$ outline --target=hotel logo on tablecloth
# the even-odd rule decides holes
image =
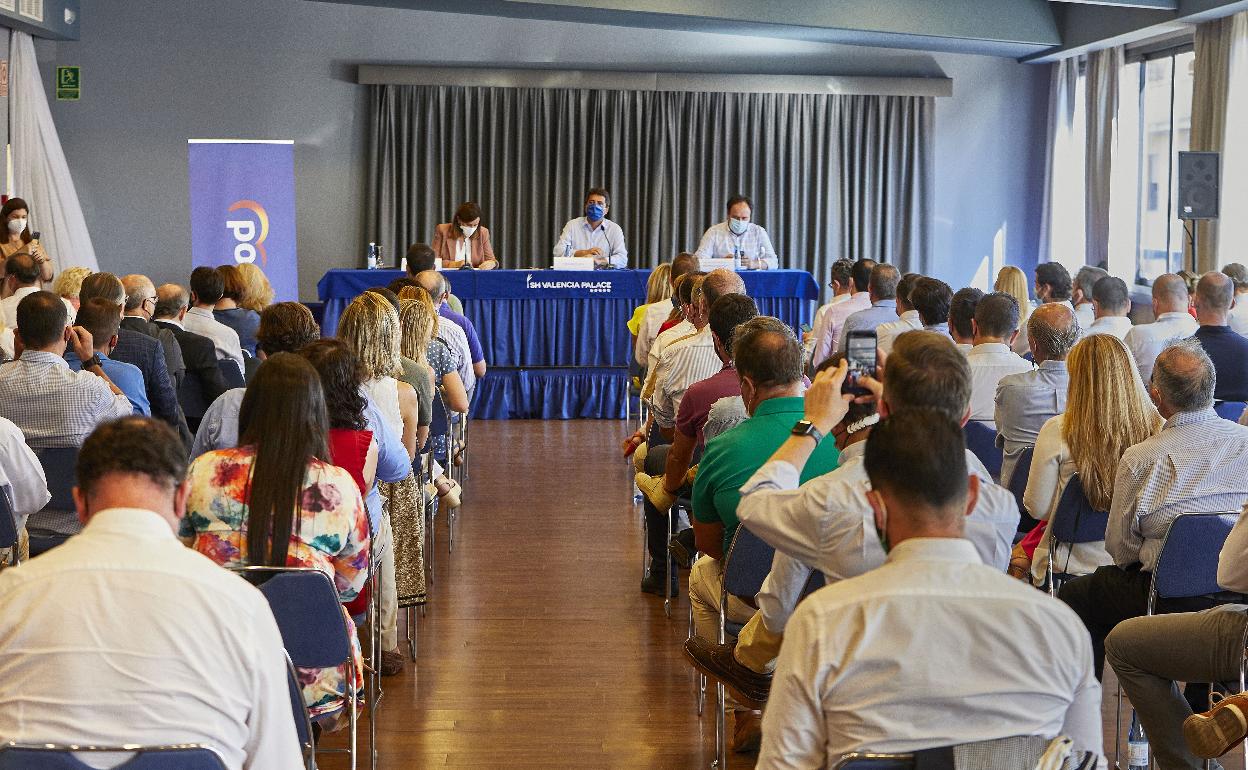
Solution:
[[[564,280],[552,281],[535,280],[532,273],[527,273],[526,278],[526,289],[533,290],[582,290],[591,293],[610,293],[613,287],[611,281],[568,281]]]

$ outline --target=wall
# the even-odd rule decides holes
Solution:
[[[1045,70],[995,58],[879,49],[786,40],[334,5],[300,0],[196,2],[192,0],[130,0],[126,3],[94,4],[83,11],[81,41],[38,44],[48,84],[55,64],[81,65],[84,93],[79,103],[52,103],[52,109],[103,269],[148,272],[156,281],[185,280],[190,265],[186,147],[187,138],[278,138],[295,140],[301,289],[302,299],[315,299],[315,283],[327,268],[357,265],[366,238],[363,221],[364,157],[368,123],[366,89],[353,83],[356,63],[465,64],[639,70],[813,74],[952,75],[955,97],[938,101],[936,152],[937,195],[934,252],[940,275],[957,286],[973,274],[1003,223],[1008,229],[1008,256],[1034,261],[1039,213],[1036,153],[1042,150]]]

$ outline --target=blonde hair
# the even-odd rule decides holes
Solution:
[[[69,267],[59,273],[52,284],[51,290],[59,296],[67,299],[78,298],[83,280],[94,272],[90,269],[85,267]]]
[[[272,304],[275,294],[274,290],[262,270],[252,263],[239,263],[237,268],[243,284],[242,297],[236,302],[239,306],[260,313],[266,307]]]
[[[1122,341],[1110,334],[1094,334],[1086,337],[1074,346],[1067,359],[1069,386],[1062,436],[1069,450],[1089,502],[1095,510],[1109,511],[1118,463],[1126,449],[1154,435],[1161,429],[1162,419],[1147,395],[1130,352]]]
[[[353,300],[344,311],[339,321],[338,338],[350,346],[358,356],[367,380],[374,380],[386,377],[396,377],[401,373],[400,348],[400,327],[398,314],[387,298],[372,292],[365,292]]]
[[[417,301],[425,305],[432,318],[432,325],[429,339],[432,340],[437,334],[440,327],[440,318],[437,312],[431,296],[423,287],[407,285],[397,294],[400,300],[408,299]]]
[[[663,263],[653,270],[647,281],[646,304],[651,304],[670,299],[672,295],[672,288],[670,279],[671,263]]]
[[[994,291],[1006,293],[1014,297],[1019,305],[1019,329],[1026,329],[1026,324],[1032,310],[1029,292],[1029,283],[1026,275],[1019,267],[1006,265],[998,273],[994,286]]]
[[[435,320],[431,305],[414,298],[400,298],[400,325],[402,337],[401,348],[402,355],[420,364],[425,364],[427,360],[428,347],[432,339]]]

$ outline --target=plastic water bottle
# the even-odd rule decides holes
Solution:
[[[1146,735],[1137,715],[1133,709],[1132,719],[1127,741],[1128,755],[1128,761],[1127,766],[1128,770],[1149,770],[1149,746]]]
[[[564,258],[567,258],[571,256],[571,245],[570,240],[565,246]]]
[[[370,242],[366,252],[366,268],[370,270],[378,269],[379,265],[379,250],[376,243]]]

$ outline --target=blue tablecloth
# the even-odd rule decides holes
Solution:
[[[524,417],[622,417],[630,350],[630,334],[625,324],[643,301],[649,270],[553,271],[497,270],[493,271],[451,271],[444,273],[480,336],[490,370],[475,397],[482,401],[488,393],[490,406],[474,410],[477,416],[501,419]],[[748,292],[764,314],[776,316],[795,328],[809,321],[819,287],[806,271],[781,270],[742,273]],[[355,296],[371,287],[383,286],[405,274],[396,270],[331,270],[318,283],[319,298],[324,302],[323,334],[334,335],[342,311]],[[537,373],[534,369],[564,370]]]

